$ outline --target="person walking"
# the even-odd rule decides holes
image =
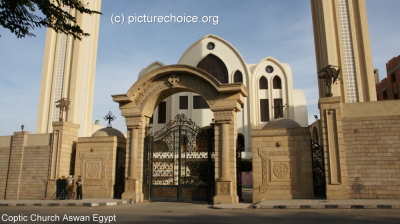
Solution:
[[[83,180],[80,175],[79,177],[78,175],[78,180],[76,181],[77,187],[77,198],[75,199],[79,200],[82,200],[82,188]]]

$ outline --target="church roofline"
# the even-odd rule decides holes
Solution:
[[[239,52],[234,46],[224,39],[218,36],[211,34],[209,34],[201,38],[188,47],[186,50],[179,59],[178,62],[179,65],[180,63],[188,52],[195,46],[204,40],[210,38],[210,39],[214,39],[220,41],[231,49],[233,53],[235,53],[239,60],[243,63],[244,67],[247,67],[247,64],[240,53]]]

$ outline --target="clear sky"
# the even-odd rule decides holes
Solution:
[[[226,0],[222,1],[208,0],[152,0],[148,1],[130,0],[103,0],[97,61],[93,120],[100,120],[100,124],[107,125],[103,118],[111,110],[117,118],[113,123],[113,127],[125,132],[126,128],[117,103],[113,102],[111,95],[126,93],[136,80],[140,70],[156,60],[168,64],[175,64],[186,49],[197,40],[208,34],[217,35],[231,43],[249,64],[256,63],[269,56],[290,65],[292,70],[294,88],[304,90],[308,104],[309,122],[313,122],[313,114],[319,114],[317,106],[318,97],[315,55],[310,4],[309,0]],[[12,135],[14,131],[20,131],[20,125],[25,124],[25,130],[35,134],[46,29],[42,28],[34,30],[36,36],[19,39],[7,30],[0,27],[0,136]],[[381,79],[386,76],[386,62],[396,56],[400,55],[400,25],[398,14],[400,7],[400,0],[366,0],[374,68],[379,69]],[[172,15],[177,16],[211,16],[218,17],[218,22],[204,23],[128,23],[128,17],[143,14],[154,16]],[[126,17],[123,25],[111,22],[112,14]]]

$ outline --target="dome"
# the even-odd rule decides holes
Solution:
[[[291,119],[283,118],[280,118],[276,119],[267,123],[263,128],[264,129],[269,129],[286,128],[301,128],[302,126],[297,122]]]
[[[100,129],[93,134],[92,137],[105,137],[114,136],[118,137],[125,138],[124,134],[122,133],[118,130],[113,128],[107,127],[108,128],[104,128]]]

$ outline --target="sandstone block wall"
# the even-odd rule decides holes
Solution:
[[[0,199],[4,199],[7,181],[9,162],[12,144],[12,137],[14,136],[0,136],[0,196],[1,194]]]
[[[49,171],[50,144],[51,142],[51,134],[35,134],[33,135],[29,135],[27,139],[23,161],[21,176],[20,186],[20,190],[19,199],[41,199],[44,197]]]
[[[348,190],[351,198],[375,198],[386,199],[400,198],[400,115],[394,116],[387,116],[357,117],[353,117],[343,118],[343,129],[345,150],[347,155],[348,177]]]
[[[13,136],[0,138],[0,161],[1,159],[0,172],[0,193],[2,193],[2,199],[42,199],[45,195],[47,181],[49,170],[50,144],[51,134],[35,134],[33,135],[28,132],[15,132]]]
[[[351,198],[377,198],[381,199],[392,198],[400,198],[400,132],[400,113],[398,109],[400,106],[400,100],[387,100],[383,101],[344,104],[342,105],[343,117],[343,128],[344,144],[347,160],[348,183],[347,188]]]

